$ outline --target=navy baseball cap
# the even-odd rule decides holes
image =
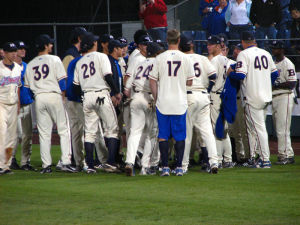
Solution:
[[[149,42],[147,45],[147,55],[148,57],[153,56],[157,53],[164,50],[164,48],[159,44],[155,42]]]
[[[241,50],[244,50],[243,47],[241,43],[238,44],[233,47],[239,49]]]
[[[17,51],[17,46],[12,42],[6,42],[3,46],[3,51],[8,52],[13,52]]]
[[[108,50],[110,53],[113,52],[113,49],[119,47],[121,48],[125,46],[118,40],[110,40],[108,46]]]
[[[109,42],[110,40],[114,40],[114,37],[113,36],[108,34],[105,34],[100,37],[100,42],[103,43]]]
[[[17,48],[20,49],[27,49],[28,48],[24,42],[19,40],[14,42]]]
[[[273,40],[270,46],[272,49],[284,49],[285,47],[284,42],[282,41],[278,41],[274,40],[274,42]]]
[[[185,35],[183,34],[181,34],[180,39],[179,48],[184,52],[186,52],[190,50],[190,47],[193,42],[193,40]]]
[[[88,32],[83,36],[83,37],[80,44],[81,49],[86,49],[88,47],[92,47],[94,44],[94,42],[99,40],[99,36],[92,34],[94,33]]]
[[[118,40],[123,46],[124,47],[128,45],[128,43],[127,39],[123,37],[120,37],[115,40]]]
[[[138,43],[138,44],[147,45],[147,43],[152,42],[153,42],[151,37],[148,35],[144,35],[140,37]]]
[[[221,44],[221,40],[219,36],[216,35],[212,35],[208,37],[207,42],[210,44]]]
[[[42,34],[38,36],[35,40],[35,45],[38,49],[38,47],[44,47],[42,46],[47,45],[51,43],[53,44],[54,43],[54,39],[52,39],[49,35],[45,34]]]
[[[252,32],[248,31],[244,31],[243,33],[242,31],[241,40],[248,41],[255,40],[254,34]]]
[[[223,42],[227,47],[228,45],[228,39],[226,35],[227,34],[221,33],[219,34],[218,35],[222,43]]]

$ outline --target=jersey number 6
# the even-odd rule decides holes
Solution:
[[[42,75],[41,73],[44,73],[43,74],[43,79],[44,79],[48,76],[49,72],[49,68],[47,64],[43,64],[41,67],[41,72],[39,70],[39,66],[36,66],[32,68],[34,70],[35,74],[34,79],[37,81],[41,79]]]

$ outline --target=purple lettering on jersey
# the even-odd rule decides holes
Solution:
[[[295,70],[293,69],[289,69],[288,71],[289,75],[287,76],[295,76]]]
[[[10,85],[11,84],[15,84],[19,85],[20,81],[20,76],[18,77],[3,77],[0,81],[0,86]]]
[[[39,70],[39,66],[36,66],[31,69],[33,69],[35,74],[34,78],[36,81],[40,80],[42,75],[41,73],[42,72],[44,76],[43,77],[44,80],[49,74],[49,68],[47,64],[43,64],[41,67],[41,72]]]
[[[175,64],[176,66],[174,70],[173,76],[176,77],[177,75],[177,73],[181,65],[181,61],[174,61],[170,62],[172,61],[167,61],[168,67],[168,76],[172,76],[172,64]]]
[[[137,71],[135,79],[138,80],[142,77],[139,77],[139,75],[142,71],[143,70],[143,66],[140,66],[140,68],[139,66],[137,70],[139,71]]]
[[[83,64],[81,67],[81,69],[85,70],[83,72],[83,78],[86,79],[90,77],[88,76],[90,75],[86,74],[88,67],[88,65],[87,64]]]
[[[199,63],[195,63],[194,66],[195,76],[198,77],[201,75],[201,70],[199,66]]]

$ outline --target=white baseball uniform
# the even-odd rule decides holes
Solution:
[[[249,141],[250,149],[250,155],[252,155],[256,148],[255,143],[257,143],[259,150],[260,159],[265,162],[269,161],[270,153],[268,141],[268,135],[265,123],[265,115],[264,110],[272,100],[272,96],[271,73],[277,70],[274,62],[270,54],[266,51],[257,47],[253,46],[241,51],[237,58],[236,72],[244,74],[246,76],[241,85],[241,92],[242,102],[245,109],[247,129],[248,133],[255,138],[255,142],[252,140]]]
[[[137,151],[140,140],[143,133],[145,137],[143,157],[142,158],[142,167],[146,168],[150,167],[150,158],[154,149],[155,142],[151,142],[152,139],[156,139],[157,135],[157,124],[156,120],[154,104],[154,100],[151,94],[149,83],[149,74],[152,70],[155,58],[148,58],[145,60],[138,64],[135,70],[132,75],[134,79],[132,84],[132,99],[130,105],[131,118],[135,118],[131,120],[130,132],[128,140],[127,147],[126,164],[134,164]],[[127,88],[131,88],[129,85],[126,85]]]
[[[221,100],[220,95],[223,89],[225,83],[226,77],[226,70],[229,62],[228,58],[222,55],[217,55],[211,59],[211,62],[214,66],[216,70],[217,74],[216,82],[212,89],[211,94],[212,105],[211,106],[211,117],[213,128],[213,130],[215,130],[215,126],[220,112],[221,102]],[[226,135],[224,139],[220,139],[216,138],[216,143],[218,155],[218,160],[220,165],[222,162],[224,156],[224,162],[231,162],[232,160],[232,150],[231,145],[230,138],[228,134],[228,125],[226,121],[225,122],[225,135]]]
[[[276,133],[278,140],[278,158],[281,159],[294,157],[294,153],[291,144],[290,132],[291,120],[292,112],[294,104],[293,97],[294,99],[294,94],[293,90],[287,89],[282,89],[278,88],[273,90],[272,95],[273,95],[272,104],[273,120],[275,125]],[[275,63],[279,73],[279,76],[276,81],[276,83],[295,82],[297,81],[296,73],[294,64],[286,57],[281,61]]]
[[[189,162],[189,158],[193,135],[193,128],[195,128],[197,133],[199,131],[202,140],[207,148],[208,152],[209,160],[210,165],[218,163],[218,158],[215,139],[212,127],[210,116],[210,102],[209,95],[207,91],[209,84],[209,76],[217,73],[214,67],[210,62],[207,57],[196,54],[188,54],[194,66],[195,76],[191,90],[187,96],[188,100],[188,107],[186,123],[187,137],[185,143],[185,150],[182,165],[184,169],[187,169]]]
[[[18,89],[21,85],[21,72],[22,68],[15,62],[12,69],[8,68],[1,60],[0,63],[0,123],[0,168],[5,171],[10,168],[12,152],[17,140],[17,128],[18,98]]]
[[[146,59],[146,57],[142,55],[138,49],[135,49],[133,53],[129,56],[128,65],[128,67],[126,71],[126,76],[130,76],[129,77],[126,82],[124,89],[126,90],[130,90],[130,89],[134,80],[134,79],[133,75],[135,70],[137,67],[137,65]],[[123,113],[125,126],[127,141],[130,133],[131,116],[130,115],[130,105],[124,105],[124,108]],[[139,152],[143,153],[144,149],[145,142],[145,138],[144,133],[140,139],[140,141],[138,149]],[[132,96],[133,92],[131,89],[131,94]]]
[[[50,151],[51,147],[51,138],[53,123],[55,123],[60,137],[61,153],[62,151],[61,159],[62,165],[69,165],[71,162],[70,158],[71,154],[71,141],[68,117],[63,102],[61,90],[59,85],[59,81],[66,78],[66,73],[60,58],[55,55],[43,55],[37,56],[32,60],[30,61],[27,67],[25,77],[25,86],[31,89],[35,97],[35,104],[37,121],[37,125],[39,133],[40,149],[41,157],[43,164],[43,169],[53,164]]]
[[[82,90],[84,93],[83,105],[83,109],[85,120],[85,142],[95,143],[96,138],[99,125],[100,118],[102,119],[104,131],[104,136],[108,138],[114,138],[118,139],[118,134],[119,130],[118,126],[118,122],[115,110],[111,100],[110,94],[110,90],[109,86],[105,82],[104,78],[107,74],[111,74],[111,66],[108,58],[105,54],[97,52],[92,52],[85,55],[77,62],[75,72],[73,84],[80,85]]]

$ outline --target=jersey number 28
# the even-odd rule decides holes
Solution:
[[[92,61],[88,64],[90,65],[84,64],[81,66],[82,67],[80,68],[84,70],[83,73],[83,78],[86,79],[95,74],[96,72],[96,70],[94,66],[94,62]],[[88,67],[89,69],[89,75],[88,72]]]

